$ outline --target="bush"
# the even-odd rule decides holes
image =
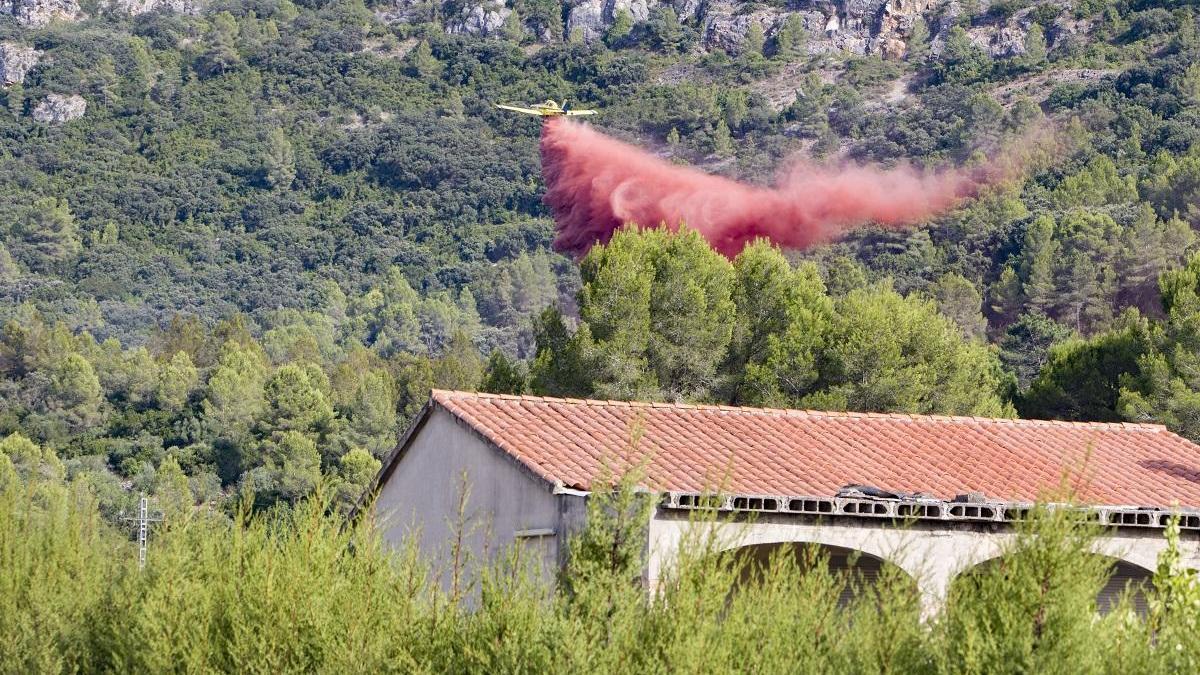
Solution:
[[[570,544],[571,560],[555,593],[535,583],[527,565],[515,554],[473,577],[455,573],[462,583],[453,597],[438,589],[435,570],[410,548],[388,550],[369,521],[347,525],[321,497],[267,513],[244,512],[231,520],[202,510],[178,515],[154,533],[148,565],[139,571],[133,544],[100,523],[95,501],[83,486],[19,480],[10,465],[0,467],[0,661],[12,672],[372,672],[397,670],[427,672],[1129,672],[1191,672],[1197,660],[1194,629],[1200,614],[1195,576],[1180,569],[1177,528],[1168,530],[1169,547],[1156,574],[1148,617],[1132,613],[1128,598],[1104,618],[1097,615],[1096,594],[1109,575],[1105,560],[1088,555],[1097,530],[1070,511],[1041,509],[1017,530],[1002,559],[959,578],[940,613],[921,619],[920,597],[908,575],[888,568],[874,584],[834,571],[820,553],[801,547],[758,563],[748,556],[718,554],[706,513],[697,519],[677,565],[648,593],[641,582],[647,500],[629,476],[594,494],[588,508],[594,526]]]

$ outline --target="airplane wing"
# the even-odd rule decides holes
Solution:
[[[574,116],[595,115],[599,111],[593,110],[569,110],[564,113],[565,115],[570,116]]]
[[[500,104],[496,104],[496,107],[502,109],[531,115],[542,116],[542,112],[534,109]]]

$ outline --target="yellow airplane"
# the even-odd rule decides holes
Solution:
[[[558,116],[574,116],[595,115],[599,111],[583,109],[571,109],[565,100],[561,106],[555,101],[548,98],[545,102],[527,107],[523,107],[500,104],[496,104],[497,108],[531,115],[547,117]]]

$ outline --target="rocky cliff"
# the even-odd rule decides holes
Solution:
[[[900,59],[907,51],[909,39],[918,20],[925,20],[935,53],[942,46],[950,28],[961,23],[962,8],[958,0],[792,0],[785,5],[729,0],[564,0],[565,36],[576,35],[589,42],[602,39],[620,15],[625,14],[637,25],[652,19],[657,10],[669,6],[681,21],[694,27],[700,38],[700,49],[720,49],[735,53],[742,49],[751,26],[758,24],[769,41],[792,16],[798,16],[806,34],[806,49],[811,53],[842,52]],[[438,13],[447,32],[480,35],[498,34],[514,10],[510,0],[444,0]],[[970,28],[968,34],[972,41],[993,56],[1004,57],[1022,54],[1035,7],[1047,1],[1043,0],[1004,19],[990,19]],[[393,22],[419,22],[431,19],[430,4],[421,0],[393,0],[377,10],[383,20]],[[1062,18],[1053,25],[1044,27],[1051,42],[1078,29]],[[539,35],[537,40],[561,39],[561,36]],[[155,0],[113,0],[120,2],[151,2]],[[980,2],[980,11],[986,11],[990,2]]]
[[[37,105],[32,112],[32,116],[36,121],[46,124],[59,125],[82,117],[86,110],[86,100],[80,95],[68,95],[50,94]]]
[[[82,13],[78,0],[0,0],[0,15],[12,15],[20,26],[36,28],[45,26],[56,20],[63,21],[76,21]]]
[[[485,36],[495,34],[500,31],[512,10],[505,6],[504,0],[487,0],[479,3],[465,5],[458,14],[449,18],[446,26],[447,32]]]
[[[23,83],[26,75],[37,65],[43,53],[34,48],[9,42],[0,42],[0,81],[5,87],[15,84]]]
[[[121,14],[136,15],[161,10],[190,14],[196,14],[207,4],[201,0],[108,0],[105,6],[108,11]]]
[[[74,22],[85,17],[78,0],[0,0],[0,15],[12,15],[20,26],[28,28],[41,28],[55,21]],[[207,4],[207,0],[101,0],[99,7],[101,11],[115,14],[136,15],[158,10],[162,10],[193,14],[197,13]]]

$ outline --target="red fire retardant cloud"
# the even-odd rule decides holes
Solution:
[[[540,148],[546,189],[545,200],[557,223],[555,249],[582,257],[595,242],[607,242],[614,231],[628,223],[676,228],[681,224],[698,231],[721,253],[732,258],[749,242],[763,236],[785,248],[804,248],[835,238],[851,228],[868,224],[896,227],[912,225],[955,206],[962,199],[973,195],[984,185],[1004,178],[1011,174],[997,161],[980,168],[925,172],[906,166],[889,169],[856,165],[828,167],[799,163],[792,166],[773,187],[752,186],[669,163],[639,148],[604,135],[587,126],[556,117],[544,124]]]

